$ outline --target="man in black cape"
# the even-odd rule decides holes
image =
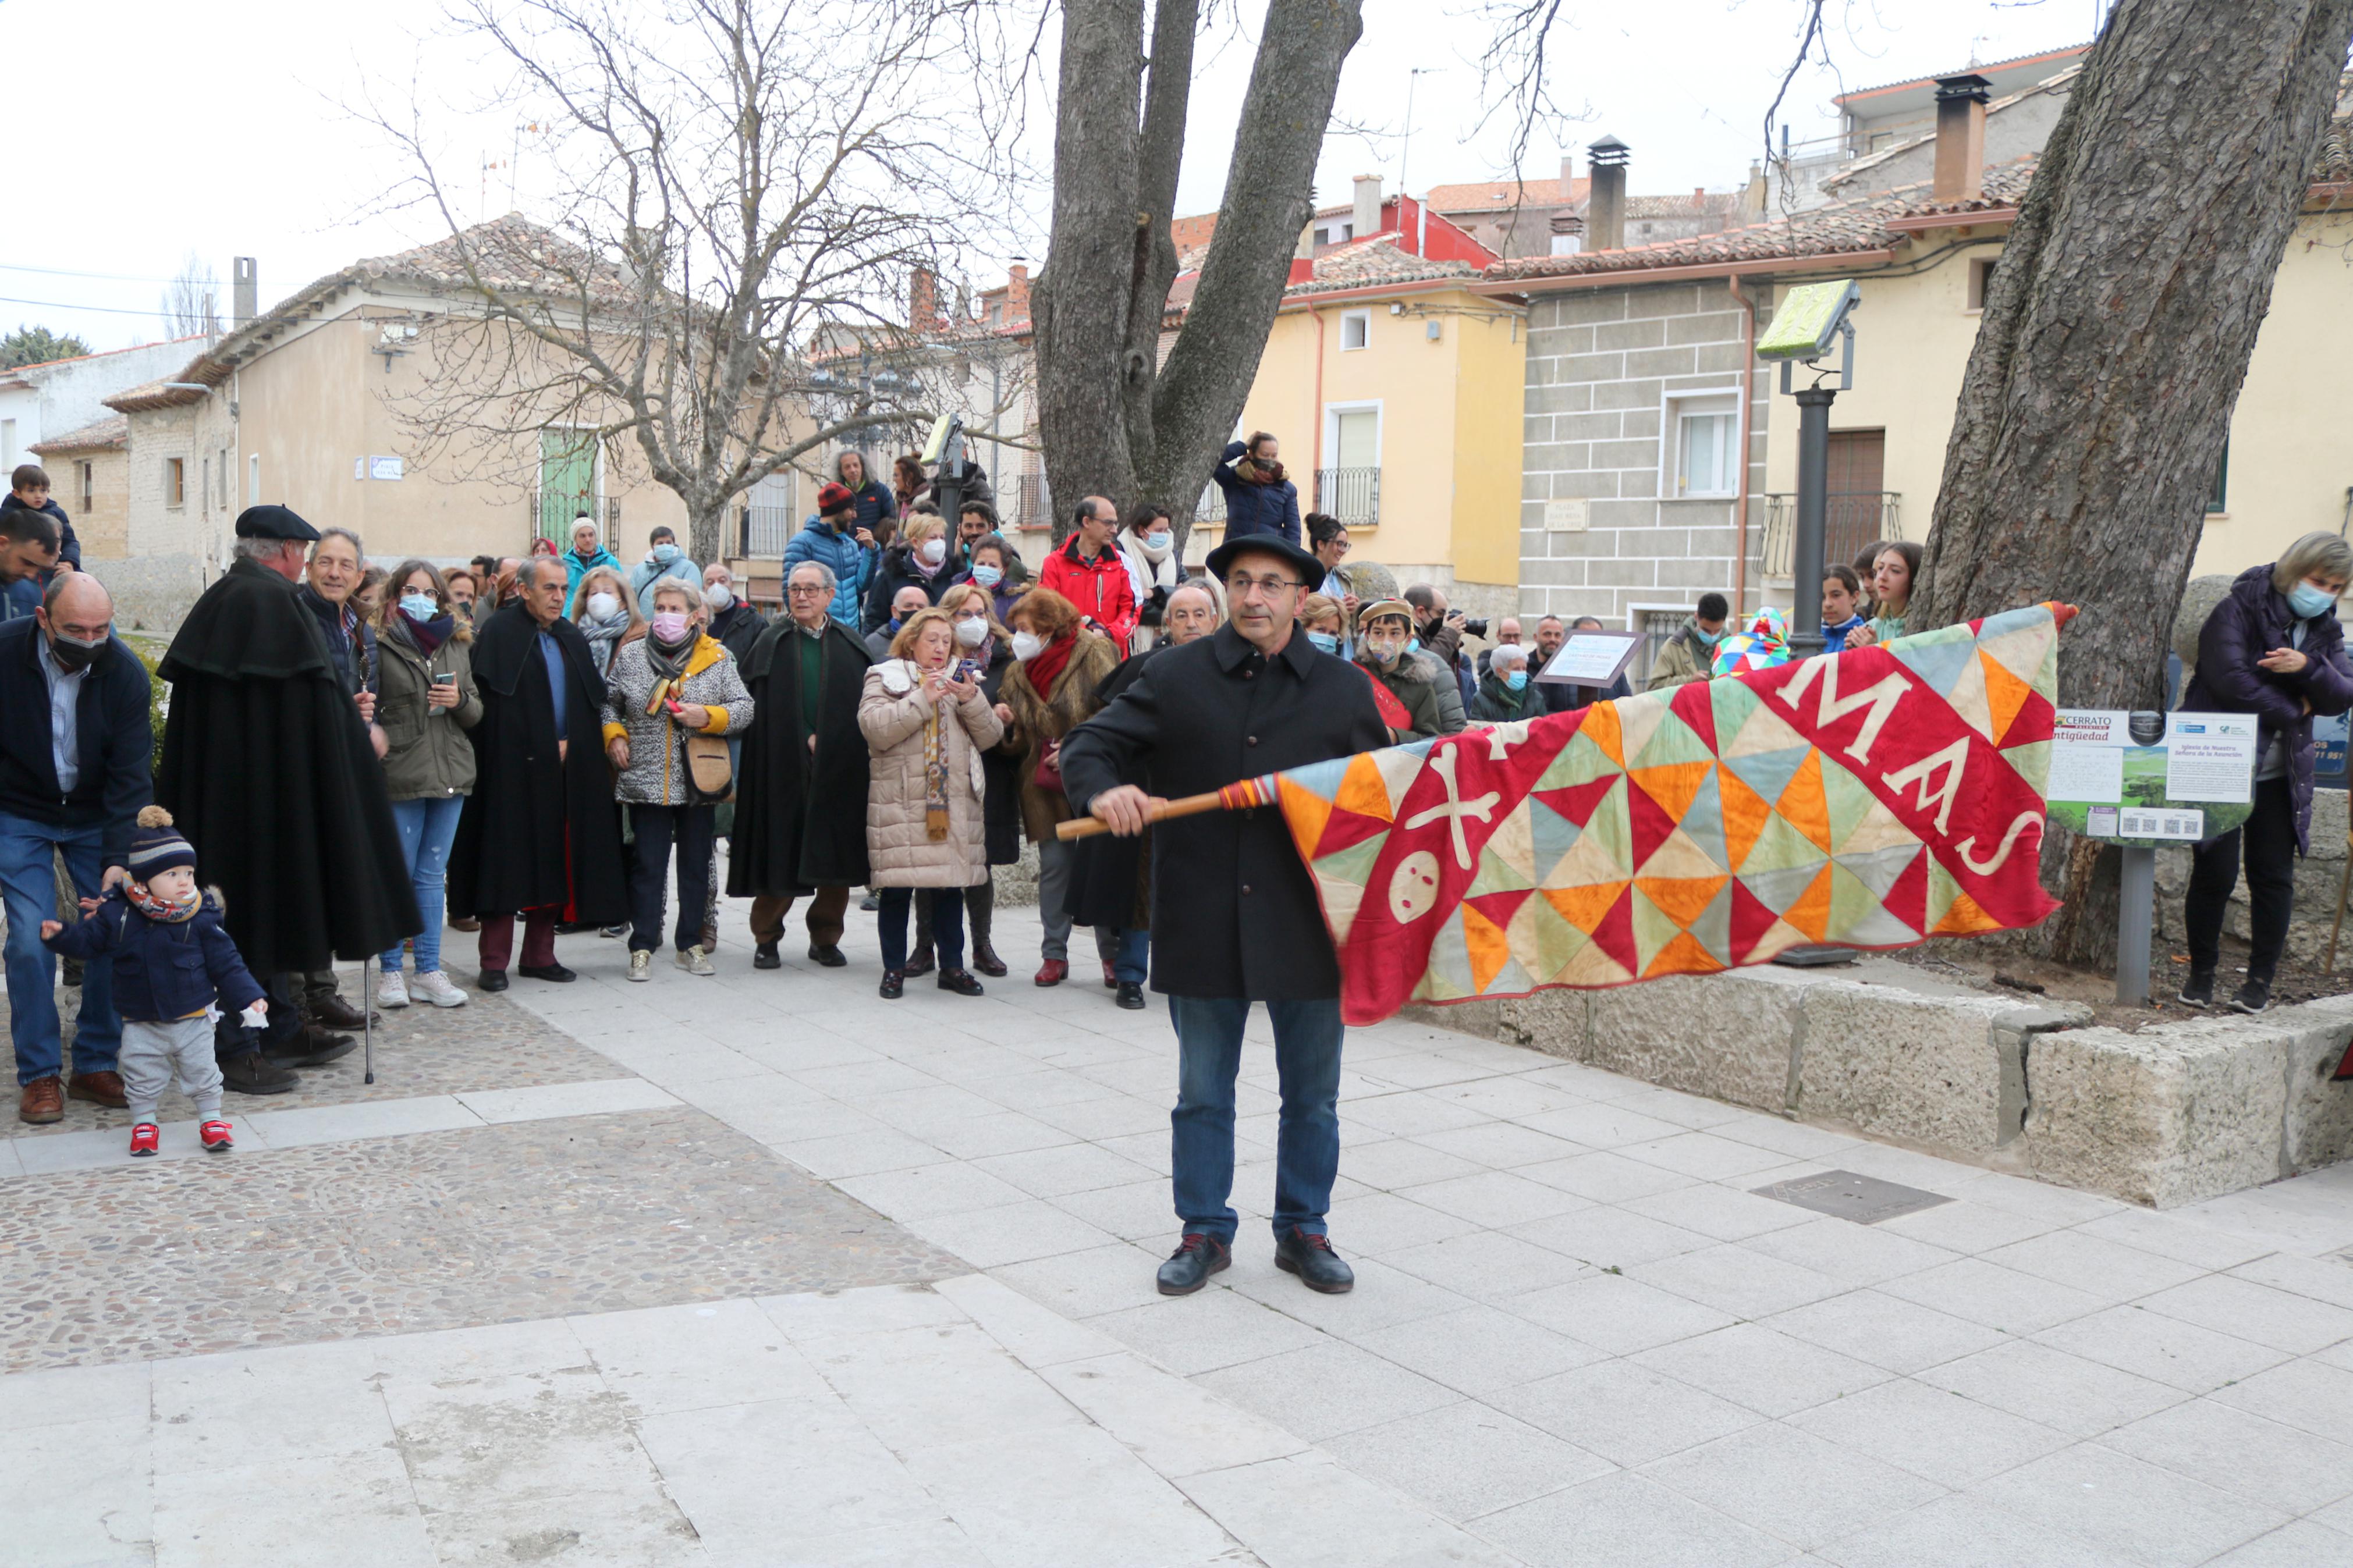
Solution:
[[[829,967],[847,963],[839,949],[849,889],[870,877],[865,832],[870,751],[856,718],[870,658],[862,639],[827,613],[837,585],[830,568],[807,561],[791,568],[786,585],[787,616],[769,626],[754,647],[744,675],[755,700],[754,717],[745,734],[726,890],[731,897],[751,896],[755,968],[777,969],[784,921],[797,897],[813,895],[807,916],[810,959]]]
[[[517,913],[526,923],[519,972],[529,978],[569,983],[576,973],[555,960],[554,937],[558,921],[611,925],[629,918],[619,813],[603,749],[602,710],[607,693],[584,636],[562,615],[566,574],[559,560],[542,556],[521,569],[522,595],[482,618],[472,649],[472,669],[483,705],[482,719],[470,733],[479,761],[476,786],[461,815],[447,883],[449,912],[480,919],[480,989],[507,990]]]
[[[244,1093],[280,1093],[295,1085],[294,1067],[322,1065],[351,1050],[352,1041],[303,1023],[290,978],[341,959],[367,961],[422,929],[381,768],[358,707],[341,683],[316,619],[297,599],[306,545],[321,537],[308,522],[283,506],[252,506],[236,521],[237,560],[198,599],[158,668],[173,688],[155,795],[198,852],[204,879],[223,891],[227,928],[249,969],[265,979],[270,1001],[259,1042],[233,1017],[223,1019],[217,1043],[227,1086]]]

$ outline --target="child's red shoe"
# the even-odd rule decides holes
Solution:
[[[208,1152],[217,1152],[231,1150],[234,1142],[230,1124],[222,1120],[212,1120],[200,1124],[199,1134],[203,1146]]]
[[[132,1156],[153,1156],[158,1153],[160,1129],[153,1123],[141,1123],[134,1127],[131,1139],[130,1152]]]

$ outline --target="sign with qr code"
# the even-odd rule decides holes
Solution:
[[[2189,842],[2195,842],[2205,837],[2203,810],[2192,808],[2153,809],[2126,807],[2118,813],[2117,836],[2122,838]]]

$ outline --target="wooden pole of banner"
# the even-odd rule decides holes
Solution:
[[[1222,792],[1212,792],[1167,801],[1147,807],[1145,814],[1146,824],[1202,814],[1221,809],[1226,804]],[[1056,826],[1056,835],[1059,840],[1066,842],[1107,833],[1111,830],[1104,822],[1092,816],[1073,817]]]

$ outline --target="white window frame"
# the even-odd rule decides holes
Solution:
[[[1659,492],[1662,500],[1736,500],[1738,494],[1738,478],[1747,456],[1745,405],[1742,386],[1733,384],[1717,387],[1678,390],[1663,395],[1661,405]],[[1728,489],[1686,491],[1677,488],[1682,464],[1682,421],[1688,416],[1721,416],[1728,413],[1732,416],[1734,468]],[[1721,403],[1729,406],[1705,406]]]
[[[258,452],[248,454],[248,505],[261,505],[261,458]]]
[[[1344,310],[1340,314],[1339,351],[1343,353],[1362,352],[1369,348],[1370,331],[1372,313],[1369,309]],[[1361,327],[1362,340],[1352,348],[1348,342],[1348,328],[1353,321]]]
[[[1342,467],[1338,460],[1339,416],[1347,414],[1371,412],[1375,417],[1375,468],[1383,468],[1383,447],[1385,437],[1384,400],[1373,399],[1324,404],[1323,415],[1324,435],[1322,468],[1335,468]]]

